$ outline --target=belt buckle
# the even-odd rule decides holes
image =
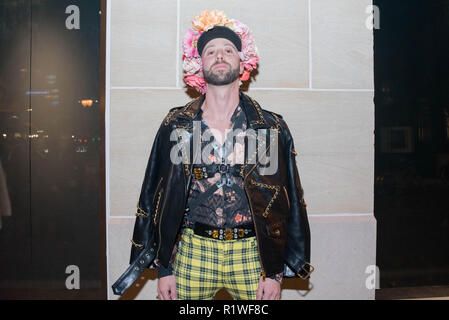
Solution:
[[[310,263],[306,262],[306,264],[310,266],[310,271],[305,275],[307,276],[302,277],[300,273],[297,273],[297,274],[300,278],[304,280],[308,278],[309,278],[310,275],[314,270],[313,264],[312,266]],[[303,270],[307,272],[307,271],[303,266],[302,269]]]
[[[224,239],[227,240],[232,240],[233,238],[233,230],[231,229],[225,229],[224,232]]]
[[[220,164],[219,167],[219,173],[225,173],[229,171],[230,169],[230,164]]]
[[[203,171],[202,172],[201,168],[193,168],[193,169],[195,176],[196,179],[202,179],[204,178]]]

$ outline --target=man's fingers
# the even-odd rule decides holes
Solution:
[[[168,290],[164,292],[163,291],[164,299],[165,300],[171,300],[170,293]]]
[[[263,286],[262,282],[259,282],[258,290],[257,291],[256,296],[256,300],[262,300],[263,290]]]
[[[170,298],[168,289],[162,289],[161,292],[162,300],[171,300]]]
[[[265,285],[263,288],[263,300],[279,300],[280,292],[277,288],[269,285]]]
[[[177,298],[176,285],[176,279],[174,275],[170,275],[170,276],[163,277],[158,280],[158,293],[161,300],[176,300]]]
[[[174,284],[170,289],[170,293],[172,300],[177,300],[177,295],[176,284]]]
[[[278,291],[274,288],[273,287],[270,293],[269,298],[271,300],[276,300],[277,292]]]
[[[158,293],[157,298],[160,300],[164,300],[164,298],[161,290],[158,288],[157,293]]]
[[[274,290],[270,292],[268,300],[276,300],[277,295],[277,291],[275,290]]]
[[[262,301],[263,300],[272,300],[273,298],[273,292],[272,288],[271,288],[267,286],[267,287],[264,288],[263,297]]]

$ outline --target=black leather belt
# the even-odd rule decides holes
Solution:
[[[188,227],[192,229],[195,234],[201,236],[214,239],[223,240],[230,240],[241,239],[255,236],[255,232],[253,223],[246,224],[237,226],[233,228],[220,228],[204,224],[198,222],[188,224]]]
[[[227,174],[235,176],[239,176],[242,166],[241,164],[236,164],[232,166],[229,164],[217,164],[213,163],[215,164],[205,165],[194,165],[193,170],[193,174],[196,179],[203,179],[214,176],[214,174],[218,172],[222,174]]]

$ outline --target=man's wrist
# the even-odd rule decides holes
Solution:
[[[274,280],[281,284],[282,282],[283,276],[283,272],[269,276],[269,278]]]

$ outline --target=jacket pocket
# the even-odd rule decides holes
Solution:
[[[260,210],[263,217],[266,218],[270,215],[270,211],[274,203],[280,200],[277,200],[280,192],[280,186],[276,185],[274,185],[258,182],[254,180],[250,180],[251,185],[257,187],[259,191],[257,193],[263,194],[262,198],[264,199],[262,205],[262,201],[257,204],[261,205],[266,207],[265,208],[261,210]]]

